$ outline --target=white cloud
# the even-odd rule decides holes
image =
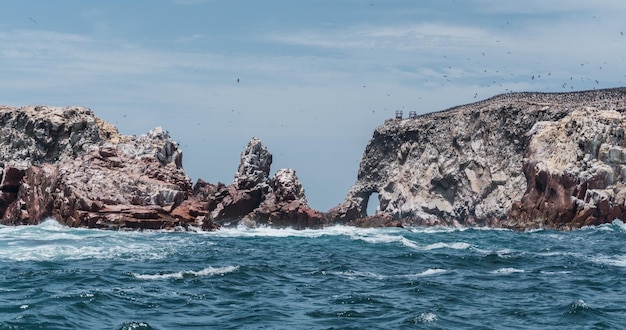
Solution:
[[[488,31],[478,28],[467,26],[460,26],[432,23],[422,23],[424,24],[405,25],[357,26],[338,30],[283,32],[270,34],[267,39],[276,42],[304,46],[345,49],[355,48],[359,49],[378,48],[384,48],[390,50],[412,50],[438,47],[442,46],[451,47],[462,47],[466,45],[475,45],[487,42],[489,38],[493,38]]]

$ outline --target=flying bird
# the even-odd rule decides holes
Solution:
[[[28,19],[32,21],[32,22],[37,24],[37,21],[31,17],[28,17]]]

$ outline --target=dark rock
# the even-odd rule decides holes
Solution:
[[[365,217],[356,219],[349,222],[348,225],[359,227],[371,228],[384,227],[394,227],[403,228],[401,221],[394,219],[390,214],[386,213],[379,213],[372,216]]]

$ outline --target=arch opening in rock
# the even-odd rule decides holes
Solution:
[[[378,211],[380,206],[379,195],[377,192],[372,192],[368,197],[367,195],[367,200],[366,205],[367,203],[366,211],[366,215],[368,216],[373,215]]]

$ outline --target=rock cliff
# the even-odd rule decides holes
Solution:
[[[251,227],[260,224],[278,227],[317,228],[324,226],[324,214],[309,208],[302,185],[299,181],[294,170],[290,169],[281,169],[277,171],[273,178],[270,178],[270,168],[272,161],[272,156],[260,140],[253,138],[250,142],[241,156],[241,161],[235,176],[235,180],[229,186],[219,185],[214,192],[208,194],[210,216],[218,223],[230,225],[241,223]]]
[[[187,198],[187,193],[191,188],[191,182],[182,169],[182,154],[166,132],[157,128],[138,138],[120,135],[114,127],[98,118],[88,109],[80,107],[26,107],[18,108],[2,107],[0,111],[0,165],[2,169],[0,185],[0,212],[2,224],[34,224],[47,217],[54,217],[63,223],[72,226],[107,228],[170,228],[181,224],[179,220],[170,214],[173,208]]]
[[[118,229],[154,229],[199,228],[210,230],[229,225],[317,228],[330,224],[347,224],[361,226],[441,225],[448,226],[489,226],[519,229],[544,228],[568,229],[626,219],[626,87],[571,93],[514,93],[501,95],[479,102],[406,119],[390,119],[376,129],[364,152],[357,179],[342,203],[325,214],[308,207],[303,187],[293,169],[281,169],[271,176],[272,155],[259,139],[253,138],[244,150],[232,184],[211,184],[200,179],[194,186],[182,168],[182,153],[166,131],[158,127],[139,137],[120,135],[116,128],[96,117],[88,108],[31,106],[17,108],[0,106],[0,224],[35,224],[50,216],[70,226]],[[378,203],[377,212],[371,215],[366,214],[370,202]],[[379,201],[369,201],[375,193]]]
[[[342,203],[329,211],[329,217],[335,222],[367,223],[379,218],[389,223],[388,215],[406,225],[500,226],[520,229],[546,227],[566,229],[605,222],[626,216],[624,201],[625,162],[621,152],[626,145],[623,135],[626,106],[626,88],[567,93],[513,93],[496,96],[487,100],[442,111],[400,120],[390,119],[376,129],[364,152],[357,179]],[[377,193],[378,214],[368,218],[366,212],[370,197]]]
[[[53,217],[68,226],[116,229],[165,229],[199,227],[208,230],[219,228],[221,224],[236,223],[245,217],[248,223],[258,222],[304,228],[321,225],[322,215],[308,207],[303,189],[293,170],[279,170],[273,179],[268,178],[272,156],[258,139],[253,139],[244,152],[233,184],[226,186],[222,184],[215,185],[199,180],[194,187],[182,167],[182,153],[166,131],[158,127],[139,137],[120,135],[116,128],[96,117],[90,109],[79,107],[66,107],[29,106],[20,108],[0,107],[0,224],[35,224],[48,217]]]

